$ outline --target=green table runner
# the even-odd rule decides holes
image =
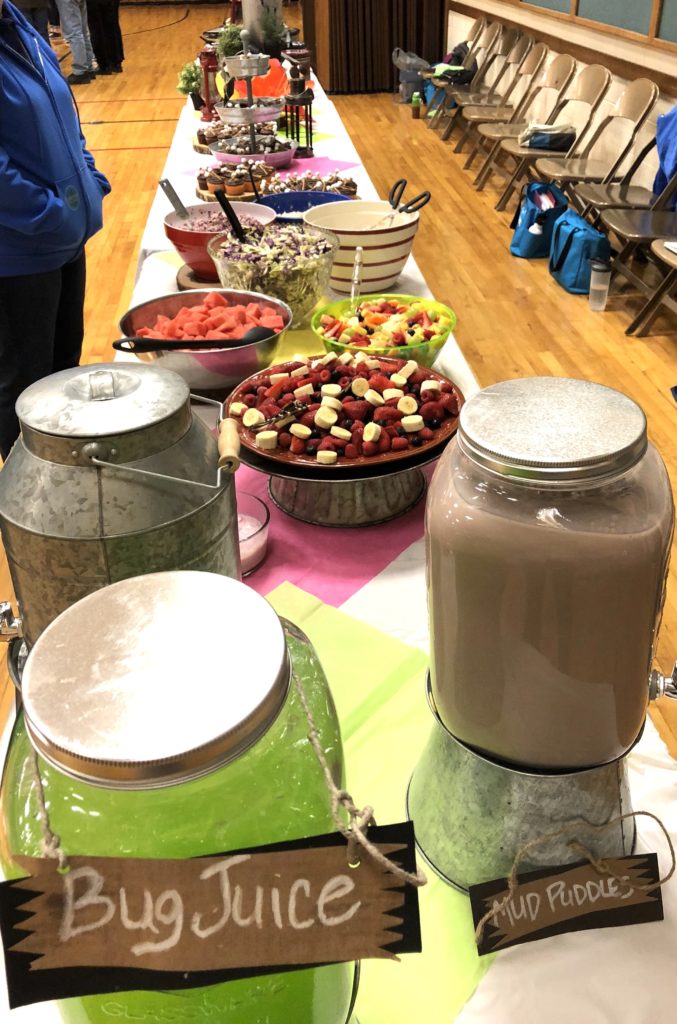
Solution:
[[[373,805],[378,823],[406,820],[405,799],[407,785],[433,723],[425,698],[424,685],[428,658],[422,651],[406,645],[350,617],[286,582],[266,596],[277,612],[302,628],[315,646],[329,680],[340,719],[345,750],[348,788],[358,806]],[[423,953],[403,956],[400,962],[371,960],[364,963],[356,1011],[360,1024],[450,1024],[467,1001],[488,966],[489,959],[477,957],[468,898],[443,883],[421,862],[430,882],[420,890]]]

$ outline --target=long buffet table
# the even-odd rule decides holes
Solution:
[[[332,687],[342,724],[349,786],[357,803],[373,803],[379,822],[403,820],[407,784],[432,724],[423,691],[428,648],[423,540],[422,502],[412,512],[388,524],[356,530],[333,530],[302,524],[271,508],[271,542],[267,562],[247,581],[269,599],[276,609],[303,628],[317,647]],[[509,949],[490,959],[476,957],[468,899],[428,872],[429,884],[420,891],[423,954],[404,957],[400,963],[369,961],[364,963],[355,1019],[360,1024],[451,1024],[572,1024],[667,1024],[674,1019],[673,949],[677,948],[677,879],[664,885],[665,922],[571,934]],[[642,740],[628,758],[633,806],[659,814],[677,843],[677,767],[649,720]],[[179,261],[168,249],[161,222],[168,208],[163,193],[157,192],[143,236],[133,304],[174,289]],[[376,194],[332,102],[317,88],[318,156],[328,161],[337,160],[357,182],[363,199]],[[186,204],[194,200],[195,171],[210,159],[192,151],[197,115],[187,105],[179,120],[164,172]],[[468,398],[478,385],[454,338],[449,339],[436,367],[456,381]],[[55,1024],[60,1018],[54,1004],[40,1004],[11,1012],[11,1024]],[[659,851],[663,873],[669,861],[657,827],[639,818],[637,849]],[[401,290],[411,294],[430,294],[413,258],[400,281]],[[238,472],[237,487],[265,496],[266,477],[244,467]],[[311,352],[316,345],[310,332],[296,331],[290,337],[291,350]],[[7,1019],[4,977],[0,979],[0,1021]],[[346,637],[350,637],[350,665],[345,660]],[[340,561],[331,555],[340,544]]]

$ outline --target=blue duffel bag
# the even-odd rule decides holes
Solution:
[[[610,244],[606,236],[594,228],[577,213],[568,209],[557,221],[553,229],[550,253],[549,270],[552,275],[566,291],[577,294],[588,294],[590,289],[591,268],[590,260],[608,261],[611,254]]]
[[[552,235],[555,222],[568,209],[568,202],[562,191],[553,184],[536,182],[528,185],[523,189],[522,198],[511,224],[514,232],[509,251],[515,256],[527,259],[545,258],[549,255]],[[538,200],[539,195],[549,193],[554,197],[556,205],[546,209],[542,208]]]

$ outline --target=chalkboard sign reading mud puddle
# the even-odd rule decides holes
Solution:
[[[663,920],[663,912],[656,854],[651,854],[625,857],[604,861],[617,877],[600,873],[589,863],[550,868],[519,875],[519,887],[506,903],[509,889],[505,878],[470,887],[469,891],[475,927],[489,910],[495,910],[494,915],[487,920],[477,941],[480,954],[567,932]]]
[[[417,893],[367,856],[355,870],[348,866],[346,841],[334,834],[296,842],[189,860],[69,857],[69,870],[61,875],[54,860],[23,857],[15,858],[29,877],[0,885],[0,915],[11,1007],[46,999],[130,989],[185,988],[285,969],[369,958],[395,958],[399,952],[421,951]],[[412,823],[370,828],[368,836],[389,859],[407,871],[416,870]]]

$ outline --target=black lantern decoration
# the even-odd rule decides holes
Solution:
[[[291,87],[290,94],[285,97],[285,133],[287,138],[292,139],[297,142],[296,156],[301,158],[314,157],[313,147],[312,105],[314,97],[313,90],[305,88],[305,80],[297,66],[293,67],[290,74],[290,81]]]

